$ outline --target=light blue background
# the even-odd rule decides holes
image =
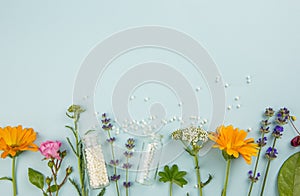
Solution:
[[[246,129],[252,127],[251,136],[256,138],[262,111],[269,105],[277,109],[283,106],[290,108],[291,112],[296,115],[300,113],[298,85],[299,86],[298,76],[300,69],[300,3],[296,1],[214,1],[180,1],[176,0],[154,1],[84,1],[6,1],[0,0],[0,87],[1,91],[0,114],[0,126],[23,124],[26,127],[33,127],[39,134],[37,143],[50,139],[64,140],[70,134],[63,126],[70,123],[64,115],[65,110],[71,104],[74,81],[81,64],[93,47],[112,34],[131,27],[147,25],[158,25],[171,27],[188,34],[201,43],[207,50],[218,66],[224,79],[230,86],[226,90],[227,97],[226,104],[234,108],[226,113],[225,124],[233,124],[238,127]],[[214,149],[200,160],[203,178],[212,172],[214,179],[204,190],[205,195],[219,195],[223,185],[225,162],[222,158],[219,151]],[[27,168],[29,167],[48,172],[40,154],[27,152],[18,158],[18,184],[19,196],[40,195],[39,191],[27,181]],[[296,134],[288,125],[283,138],[278,144],[279,156],[272,164],[265,195],[277,195],[276,186],[276,177],[280,166],[288,156],[299,150],[289,147],[289,140]],[[245,195],[248,189],[247,172],[252,167],[245,164],[242,159],[237,159],[232,165],[228,195]],[[180,168],[189,172],[187,178],[190,183],[182,189],[174,186],[174,195],[197,194],[195,176],[193,172],[192,160],[188,155],[184,154],[174,161]],[[136,184],[131,188],[131,195],[168,195],[168,186],[157,182],[154,186],[147,187]],[[4,159],[0,161],[0,176],[10,176],[11,160]],[[11,195],[10,183],[2,181],[0,185],[0,195]],[[68,183],[62,190],[61,195],[75,195],[76,191]],[[240,96],[241,108],[236,110],[234,96]],[[106,195],[114,195],[114,186],[110,186]],[[251,84],[246,84],[246,78],[249,74],[252,78]],[[255,186],[253,195],[259,192],[259,186]],[[65,164],[72,164],[73,159],[69,158]],[[69,150],[65,142],[63,146]],[[106,111],[99,107],[100,112]]]

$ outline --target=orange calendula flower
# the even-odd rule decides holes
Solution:
[[[3,153],[1,154],[1,158],[5,158],[9,155],[13,157],[17,156],[17,155],[23,151],[28,151],[26,150],[34,151],[38,151],[38,147],[37,145],[33,143],[36,139],[36,132],[31,128],[25,128],[23,129],[21,125],[20,125],[16,127],[12,127],[8,126],[3,128],[0,127],[0,152],[2,149]]]
[[[251,164],[251,156],[257,156],[258,149],[258,145],[255,143],[253,138],[245,139],[247,135],[247,132],[243,130],[239,130],[238,128],[235,128],[231,125],[226,127],[222,125],[222,126],[218,127],[217,132],[218,133],[211,133],[209,136],[210,139],[216,142],[216,144],[212,147],[218,148],[223,151],[227,154],[234,157],[234,158],[238,158],[240,154],[245,160],[247,164]]]

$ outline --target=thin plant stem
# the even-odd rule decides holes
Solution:
[[[172,196],[172,190],[173,182],[170,182],[169,188],[170,196]]]
[[[203,195],[202,191],[201,178],[200,173],[200,169],[199,165],[198,156],[196,155],[194,156],[195,166],[197,178],[197,185],[199,192],[199,196],[202,196]]]
[[[128,168],[126,168],[126,185],[128,182],[128,177],[129,173],[128,172]],[[126,196],[130,195],[129,194],[129,189],[128,191],[129,187],[126,186]],[[128,165],[128,157],[126,157],[126,162]]]
[[[81,188],[81,196],[86,196],[85,187],[84,179],[82,171],[82,165],[81,160],[82,162],[81,155],[81,149],[79,145],[80,141],[79,134],[78,126],[79,114],[75,114],[74,122],[75,134],[76,145],[77,161],[78,169],[79,173]]]
[[[115,162],[116,161],[115,158],[114,152],[114,148],[113,143],[110,143],[111,147],[112,158]],[[117,194],[119,196],[120,196],[120,193],[118,184],[118,180],[116,180],[115,183]],[[117,169],[115,164],[114,167],[114,173],[117,177]],[[111,138],[110,131],[109,130],[107,131],[109,138]]]
[[[228,159],[227,162],[226,171],[226,175],[225,179],[224,186],[222,193],[222,196],[226,196],[228,183],[229,175],[230,171],[231,159]]]
[[[292,120],[289,118],[289,120],[291,123],[291,124],[297,133],[300,135],[300,132],[299,131],[296,127]]]
[[[13,195],[16,196],[17,194],[16,178],[15,175],[16,175],[15,172],[16,159],[15,155],[12,159],[12,179],[13,191]]]
[[[258,164],[260,157],[261,151],[263,146],[260,146],[257,157],[254,169],[253,176],[257,176],[256,175]],[[251,194],[254,183],[254,182],[252,179],[250,186],[249,193],[248,191],[248,196],[252,195]],[[261,137],[261,141],[263,141],[264,135],[265,133],[263,132]]]
[[[261,192],[260,196],[263,196],[264,191],[267,179],[268,174],[270,167],[271,159],[269,159],[267,165],[266,170],[263,181]],[[272,149],[273,152],[276,142],[277,138],[275,138],[273,142]]]

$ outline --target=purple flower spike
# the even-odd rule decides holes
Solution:
[[[115,175],[111,176],[111,181],[118,181],[120,179],[120,175]]]
[[[278,152],[276,148],[269,147],[267,150],[265,156],[266,154],[266,156],[269,160],[273,160],[273,159],[277,158],[277,156]]]
[[[132,184],[131,182],[123,182],[123,186],[126,188],[128,188],[133,185]]]

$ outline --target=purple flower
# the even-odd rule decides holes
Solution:
[[[119,160],[111,160],[110,163],[111,165],[115,166],[119,165]]]
[[[113,176],[112,175],[110,179],[112,180],[110,181],[118,181],[120,179],[120,175],[114,175]]]
[[[268,120],[262,120],[261,123],[263,127],[265,127],[271,124]]]
[[[125,146],[128,150],[132,150],[135,146],[134,142],[135,144],[135,140],[133,138],[129,138],[127,141],[127,144],[126,142]]]
[[[274,114],[274,110],[270,107],[268,108],[266,108],[264,115],[268,117],[272,117]]]
[[[132,184],[131,182],[123,182],[123,186],[126,188],[128,188],[133,185]]]
[[[259,147],[262,147],[266,145],[267,138],[265,136],[262,140],[260,137],[257,141]]]
[[[256,177],[253,176],[253,172],[251,169],[248,173],[250,181],[254,182],[254,183],[258,181],[260,176],[261,176],[259,172],[257,173]]]
[[[273,159],[277,158],[277,156],[278,152],[276,148],[269,147],[267,150],[265,155],[269,160],[273,160]]]
[[[106,141],[112,144],[114,141],[115,143],[116,138],[114,137],[112,137],[106,140]]]
[[[107,130],[105,131],[111,130],[113,126],[112,125],[112,124],[105,125],[105,123],[102,127],[102,129]]]
[[[126,158],[131,158],[133,156],[133,152],[130,152],[126,151],[125,150],[124,155]]]
[[[284,129],[282,126],[276,125],[276,126],[273,131],[272,135],[277,138],[280,138],[282,135],[282,133]]]
[[[262,126],[260,129],[261,133],[269,133],[270,132],[269,127]]]
[[[124,169],[129,169],[133,166],[129,163],[124,163],[123,166]]]

